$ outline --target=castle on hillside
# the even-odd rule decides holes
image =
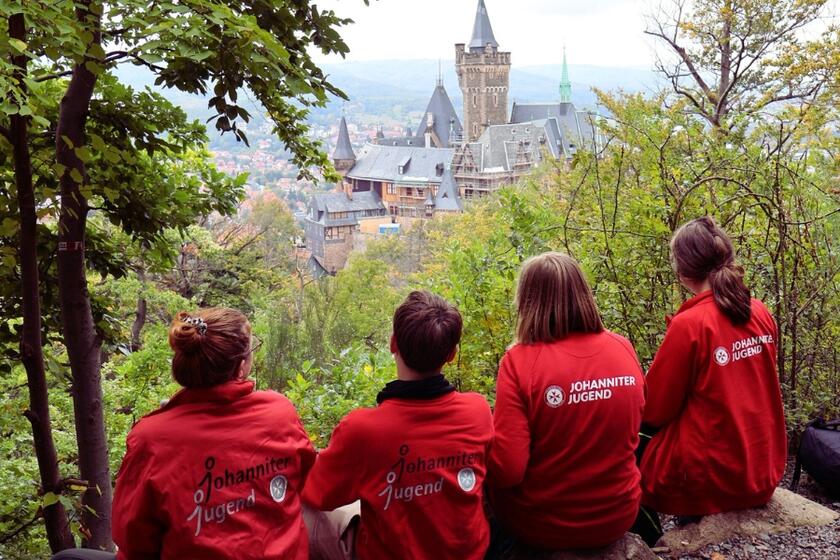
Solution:
[[[571,100],[571,87],[564,48],[558,101],[543,103],[513,103],[510,115],[508,111],[511,53],[499,50],[484,1],[479,0],[470,42],[455,44],[455,65],[463,100],[463,125],[439,77],[416,131],[407,128],[404,136],[387,137],[379,131],[375,139],[353,152],[344,115],[340,122],[338,139],[332,159],[342,179],[335,192],[315,195],[311,198],[305,224],[307,244],[312,254],[310,264],[315,274],[333,274],[343,267],[350,252],[364,234],[391,232],[416,219],[430,218],[439,213],[460,212],[469,199],[484,196],[507,184],[513,184],[546,159],[570,160],[578,149],[594,149],[597,139],[592,114],[576,110]]]

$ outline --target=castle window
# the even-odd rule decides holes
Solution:
[[[396,192],[395,187],[393,183],[389,183],[387,184],[387,188],[386,190],[387,194],[396,194]]]
[[[498,94],[495,94],[494,92],[493,99],[494,107],[498,107]]]
[[[472,103],[473,107],[476,107],[477,105],[477,98],[478,96],[474,94],[472,98]]]
[[[479,124],[475,123],[473,125],[473,135],[476,136],[478,135],[478,125]]]

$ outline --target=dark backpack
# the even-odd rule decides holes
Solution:
[[[808,424],[801,437],[791,484],[791,489],[795,492],[798,486],[802,468],[833,497],[840,497],[840,420],[826,421],[821,419],[817,419]]]

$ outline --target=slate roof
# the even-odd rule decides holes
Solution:
[[[354,160],[355,156],[351,144],[345,118],[342,116],[340,123],[339,132],[336,147],[333,153],[333,160]]]
[[[360,149],[355,166],[347,174],[348,178],[384,181],[398,183],[438,183],[442,180],[437,171],[437,166],[450,163],[454,153],[454,149],[446,148],[432,148],[405,146],[394,146],[375,144],[366,144]],[[399,168],[400,164],[404,166],[401,174]]]
[[[470,52],[479,52],[484,51],[488,42],[493,48],[498,48],[498,43],[495,39],[490,22],[486,7],[483,0],[479,0],[477,8],[471,40],[469,44]]]
[[[530,153],[532,162],[536,163],[542,160],[544,149],[553,157],[558,159],[563,153],[567,153],[564,138],[554,118],[513,124],[495,125],[488,127],[476,141],[469,143],[469,147],[481,170],[488,173],[499,172],[509,172],[513,170],[517,155],[521,145]]]
[[[436,210],[449,211],[463,211],[463,204],[457,184],[450,168],[447,166],[444,172],[441,184],[438,188],[434,202]]]
[[[442,147],[449,147],[450,143],[450,133],[453,129],[459,137],[462,133],[462,126],[454,107],[442,83],[438,82],[432,95],[418,127],[416,135],[421,141],[419,145],[423,146],[425,142],[424,136],[427,128],[427,121],[429,112],[433,115],[433,128],[435,133],[442,143]],[[391,139],[385,139],[386,142]]]
[[[376,141],[377,145],[390,146],[406,146],[425,147],[425,136],[416,136],[410,135],[395,137],[385,137]]]
[[[331,225],[354,225],[357,219],[353,216],[336,220],[329,220],[325,213],[348,212],[357,212],[384,208],[379,195],[374,191],[354,192],[351,200],[344,192],[335,192],[314,194],[310,201],[310,207],[314,209],[318,218],[313,221]]]
[[[509,123],[523,123],[540,119],[555,119],[564,138],[567,146],[574,145],[573,151],[586,145],[591,145],[593,134],[592,128],[583,114],[577,111],[573,103],[551,103],[523,104],[514,102]]]

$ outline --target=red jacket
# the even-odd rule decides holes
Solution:
[[[375,408],[356,410],[343,419],[334,431],[328,447],[320,453],[307,481],[303,496],[305,502],[318,509],[329,510],[361,499],[361,524],[356,543],[357,556],[363,560],[401,559],[460,560],[482,559],[489,542],[489,531],[482,504],[486,457],[492,438],[492,421],[489,405],[479,394],[452,392],[430,400],[388,399]]]
[[[760,301],[752,300],[751,320],[737,327],[717,307],[709,290],[685,302],[671,321],[662,344],[647,375],[648,399],[643,421],[662,429],[650,442],[641,463],[643,503],[661,512],[682,515],[703,515],[758,506],[768,502],[784,472],[787,446],[784,416],[776,365],[777,330],[772,316]]]
[[[626,339],[608,331],[595,334],[576,334],[552,343],[518,344],[510,348],[501,362],[497,382],[494,419],[495,433],[490,463],[490,495],[494,513],[506,529],[519,539],[533,546],[549,549],[598,547],[619,539],[634,522],[640,506],[639,474],[634,456],[644,403],[644,380],[634,349]]]
[[[128,434],[126,453],[118,476],[113,505],[113,533],[120,560],[308,559],[308,541],[301,513],[299,491],[316,455],[292,404],[280,394],[269,391],[254,391],[253,381],[233,381],[212,388],[180,390],[165,406],[143,418]]]

